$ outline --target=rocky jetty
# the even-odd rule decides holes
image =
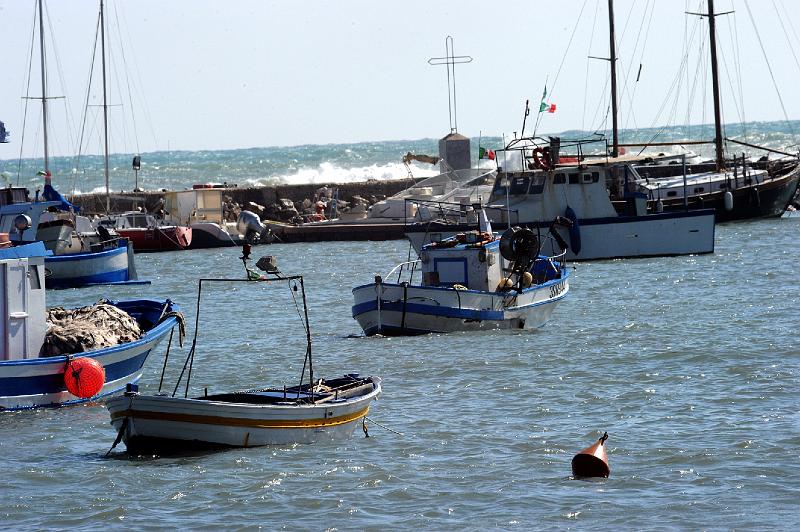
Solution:
[[[223,187],[224,206],[226,217],[235,220],[241,210],[248,210],[256,213],[264,220],[275,220],[291,222],[301,222],[322,213],[329,213],[334,199],[338,212],[365,210],[374,203],[409,187],[416,182],[413,178],[398,180],[383,181],[373,180],[363,182],[339,184],[309,184],[248,187],[228,186]],[[163,205],[163,191],[141,191],[111,193],[111,211],[122,212],[142,209],[148,212],[157,212]],[[69,197],[70,201],[80,207],[85,215],[105,214],[106,194],[83,194]]]

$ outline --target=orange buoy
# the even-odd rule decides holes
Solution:
[[[573,476],[578,477],[608,477],[610,474],[610,469],[604,443],[608,437],[607,432],[604,432],[603,436],[594,444],[581,451],[572,458],[572,468]]]
[[[68,391],[73,395],[82,398],[89,398],[97,394],[102,388],[105,382],[105,371],[101,364],[91,358],[84,357],[69,361],[64,374],[64,381]]]

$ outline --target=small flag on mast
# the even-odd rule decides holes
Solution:
[[[487,158],[490,160],[495,160],[495,153],[494,151],[490,149],[488,150],[482,147],[479,147],[479,159],[482,159]]]
[[[543,92],[542,98],[539,109],[539,113],[547,112],[550,113],[556,113],[556,104],[551,103],[547,103],[547,91],[546,86]]]

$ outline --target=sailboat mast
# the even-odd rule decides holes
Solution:
[[[41,69],[42,100],[43,136],[44,162],[44,170],[47,174],[49,170],[48,127],[47,112],[46,70],[46,58],[43,19],[43,9],[42,0],[38,0],[39,18],[39,30],[41,55],[40,53]]]
[[[104,129],[104,171],[106,195],[106,213],[110,213],[109,169],[108,127],[108,111],[107,98],[106,75],[105,33],[104,12],[104,1],[100,0],[101,47],[102,66],[103,86],[103,107]]]
[[[618,124],[617,95],[616,64],[616,54],[613,5],[613,0],[608,0],[609,27],[610,43],[610,69],[612,118],[612,157],[617,157],[619,153]]]
[[[715,131],[715,140],[716,168],[719,173],[724,167],[724,159],[722,143],[721,110],[720,99],[716,42],[716,34],[714,4],[713,0],[708,0],[708,14],[710,38],[711,63],[714,107]]]

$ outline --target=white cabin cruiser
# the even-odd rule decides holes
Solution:
[[[495,227],[522,226],[534,230],[547,228],[556,216],[564,216],[573,222],[572,227],[558,229],[570,245],[565,258],[572,260],[588,260],[618,258],[664,256],[714,252],[714,209],[689,210],[665,213],[649,212],[646,194],[630,191],[640,177],[629,163],[610,160],[603,164],[560,164],[558,157],[560,141],[553,139],[546,145],[531,139],[517,139],[504,150],[498,150],[497,160],[501,163],[490,199],[482,207]],[[426,214],[433,212],[437,215],[428,221],[419,215],[415,222],[407,225],[406,234],[418,253],[425,244],[478,227],[464,212],[476,207],[440,203],[427,206]],[[625,191],[626,212],[617,213],[608,192],[617,182]]]

